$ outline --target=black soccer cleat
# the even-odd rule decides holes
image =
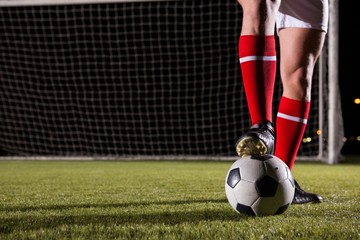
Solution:
[[[266,123],[261,123],[253,125],[248,132],[240,137],[236,144],[236,150],[237,154],[241,157],[255,155],[275,154],[274,153],[275,137],[275,133],[272,122],[264,122]]]
[[[294,179],[295,185],[295,190],[294,197],[292,203],[293,204],[297,204],[314,203],[321,203],[323,200],[323,198],[317,194],[305,192]]]

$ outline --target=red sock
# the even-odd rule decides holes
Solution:
[[[252,123],[253,124],[266,121],[266,120],[272,122],[272,103],[275,79],[276,75],[276,56],[275,39],[273,35],[269,36],[246,35],[244,36],[240,36],[238,48],[240,65],[242,73],[244,87],[245,91],[250,115]]]
[[[276,144],[275,155],[284,161],[290,169],[292,169],[305,131],[309,114],[310,108],[310,102],[295,100],[284,97],[281,97],[280,103],[276,120]]]

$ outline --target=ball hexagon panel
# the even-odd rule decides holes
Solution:
[[[289,207],[290,203],[282,204],[280,205],[273,201],[275,200],[271,198],[259,198],[251,207],[257,216],[261,216],[274,215],[282,213]]]
[[[283,179],[279,184],[279,186],[277,190],[276,196],[282,196],[282,199],[278,199],[279,202],[287,202],[291,203],[293,199],[295,191],[293,180],[292,181],[289,179]]]
[[[254,183],[243,180],[241,180],[233,190],[237,203],[243,204],[244,205],[251,206],[259,197],[256,187]]]
[[[239,168],[242,179],[252,182],[254,182],[266,173],[265,170],[264,163],[265,162],[254,159],[248,158],[240,159],[240,161],[244,161],[243,162]]]
[[[289,174],[288,173],[288,168],[284,162],[278,159],[273,158],[265,161],[265,165],[266,171],[267,174],[275,179],[277,179],[280,181],[284,179],[288,178]]]

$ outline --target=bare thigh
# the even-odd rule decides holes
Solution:
[[[326,34],[324,31],[306,28],[287,28],[279,30],[280,52],[280,72],[284,90],[283,95],[290,98],[300,100],[306,100],[310,101],[311,91],[311,82],[315,65],[323,47]]]

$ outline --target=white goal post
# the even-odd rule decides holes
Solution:
[[[0,108],[0,159],[128,159],[137,160],[158,159],[173,160],[188,159],[203,160],[208,159],[219,160],[236,159],[234,145],[238,136],[250,126],[237,55],[237,41],[241,24],[241,9],[236,1],[191,1],[161,0],[157,1],[65,0],[0,0]],[[338,0],[330,0],[330,24],[325,48],[317,66],[313,84],[314,94],[308,126],[298,156],[298,160],[315,160],[333,164],[340,162],[343,142],[343,126],[338,78]],[[275,87],[274,106],[278,103],[282,88],[278,82]]]

